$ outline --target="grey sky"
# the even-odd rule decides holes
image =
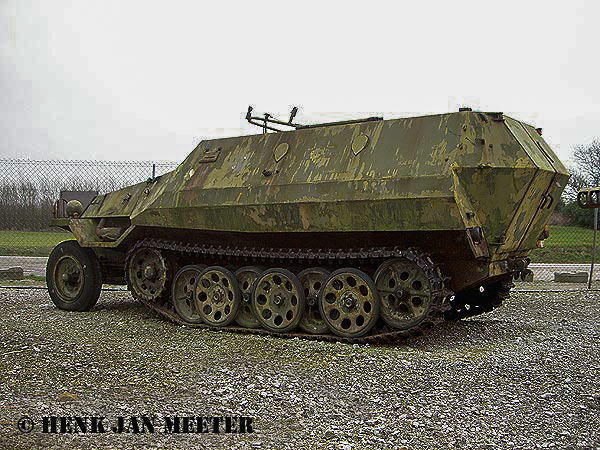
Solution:
[[[243,119],[248,104],[255,104],[257,112],[268,111],[286,117],[292,105],[300,106],[298,121],[309,122],[383,114],[386,118],[453,111],[464,104],[482,110],[501,111],[544,128],[544,136],[563,159],[568,159],[575,144],[585,144],[600,135],[600,61],[598,57],[600,4],[592,1],[547,2],[509,1],[498,2],[462,1],[377,2],[373,1],[232,2],[72,1],[0,0],[0,158],[137,159],[182,160],[200,139],[260,132]]]

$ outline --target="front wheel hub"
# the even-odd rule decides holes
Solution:
[[[67,273],[63,273],[61,277],[64,282],[67,283],[71,280],[71,276]]]
[[[77,298],[83,288],[83,284],[79,274],[84,270],[81,264],[73,255],[65,255],[59,259],[55,265],[55,280],[54,284],[57,288],[59,294],[64,302],[70,302]]]

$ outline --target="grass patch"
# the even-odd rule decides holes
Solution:
[[[42,256],[47,257],[55,246],[61,242],[74,238],[72,234],[68,232],[36,232],[14,231],[0,231],[0,255],[7,256]]]
[[[589,263],[591,260],[593,241],[593,230],[581,227],[567,226],[551,226],[549,238],[545,241],[546,247],[533,250],[530,256],[533,263]]]
[[[32,274],[29,274],[24,277],[27,280],[33,281],[37,281],[44,282],[45,285],[46,277],[44,276],[40,276]]]
[[[551,226],[549,238],[545,241],[548,247],[586,247],[591,248],[593,244],[593,229],[571,226]]]
[[[22,280],[0,280],[0,285],[5,286],[46,286],[46,280],[45,276],[39,276],[30,274],[25,276]]]
[[[546,247],[542,249],[535,249],[530,255],[532,262],[539,263],[589,263],[591,259],[591,253],[593,241],[593,230],[579,227],[567,226],[550,226],[550,236],[546,241]],[[9,256],[42,256],[47,257],[55,246],[59,243],[73,238],[72,233],[61,231],[39,232],[0,231],[0,255]]]
[[[589,264],[591,261],[591,254],[592,252],[591,247],[585,246],[587,247],[552,247],[533,250],[530,256],[532,263],[584,263]]]

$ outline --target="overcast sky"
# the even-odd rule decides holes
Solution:
[[[248,104],[255,105],[257,112],[272,112],[286,119],[293,104],[299,106],[298,122],[311,122],[382,114],[387,118],[453,111],[464,105],[487,111],[500,111],[543,128],[545,138],[564,161],[569,159],[574,146],[600,136],[600,3],[591,1],[395,1],[218,1],[205,2],[17,0],[0,0],[0,158],[182,160],[201,139],[261,132],[243,120]]]

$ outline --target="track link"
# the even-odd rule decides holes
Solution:
[[[451,309],[448,299],[453,293],[444,287],[445,278],[440,276],[436,265],[423,253],[412,249],[404,250],[394,247],[328,250],[318,249],[277,249],[225,247],[219,246],[191,245],[186,243],[155,239],[144,239],[134,244],[128,252],[127,261],[135,250],[141,247],[148,247],[167,252],[177,256],[192,258],[201,257],[236,260],[243,264],[262,262],[277,264],[287,263],[320,264],[334,261],[338,263],[372,260],[378,261],[390,258],[406,258],[417,264],[426,274],[431,285],[432,307],[430,314],[421,322],[410,330],[392,330],[380,319],[369,335],[358,338],[346,338],[330,334],[314,335],[300,332],[276,333],[261,328],[255,329],[245,328],[234,325],[216,328],[203,324],[190,324],[180,318],[169,299],[164,297],[154,301],[136,297],[128,276],[128,264],[126,264],[125,275],[128,287],[133,296],[143,304],[171,321],[190,327],[224,331],[238,333],[289,338],[298,338],[333,342],[381,344],[391,343],[403,338],[418,336],[444,321],[444,316]]]
[[[450,302],[451,308],[445,315],[446,320],[453,321],[467,318],[490,312],[494,309],[501,306],[504,300],[510,297],[510,289],[516,286],[509,280],[503,280],[492,284],[485,286],[483,292],[478,288],[465,291],[456,295],[454,299]]]

